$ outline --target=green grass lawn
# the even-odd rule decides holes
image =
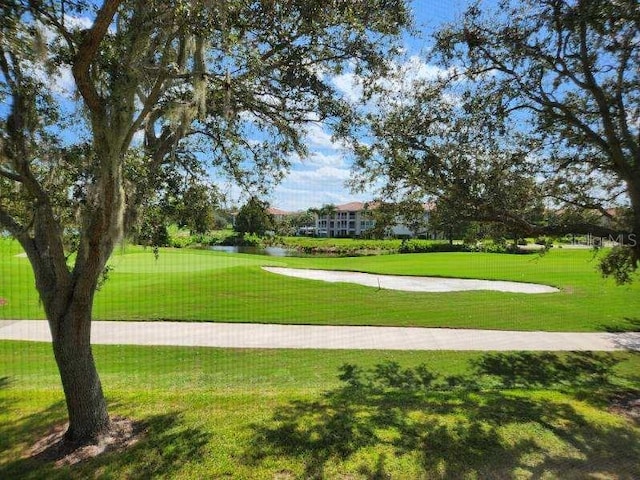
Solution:
[[[120,453],[112,452],[72,467],[59,467],[28,457],[29,448],[54,426],[63,423],[67,415],[50,344],[0,341],[0,478],[32,479],[215,478],[292,480],[298,478],[357,479],[394,478],[625,479],[640,478],[640,426],[611,406],[640,395],[640,355],[632,353],[596,354],[262,350],[166,347],[94,346],[95,355],[112,415],[139,420],[145,432],[139,443]],[[139,247],[128,247],[115,253],[108,279],[96,298],[96,319],[158,319],[336,324],[409,325],[580,331],[638,328],[639,284],[621,287],[599,277],[590,251],[554,250],[545,256],[454,253],[347,258],[274,258],[190,250],[161,249],[159,259]],[[346,284],[333,284],[282,277],[262,271],[262,265],[320,268],[412,275],[432,275],[529,281],[557,286],[561,293],[530,296],[489,292],[422,294],[386,291]],[[0,318],[42,318],[30,267],[15,242],[0,239],[0,297],[7,301],[0,309]]]
[[[191,249],[162,249],[157,261],[151,251],[136,247],[128,247],[114,253],[108,280],[96,297],[94,318],[110,320],[174,320],[358,325],[386,325],[560,331],[593,331],[637,329],[640,318],[640,282],[625,286],[619,286],[597,274],[593,251],[583,250],[555,249],[543,256],[476,253],[438,253],[340,258],[280,258],[231,254]],[[268,265],[360,271],[384,274],[427,275],[524,281],[552,285],[561,289],[560,293],[532,295],[491,292],[413,293],[382,290],[350,284],[333,284],[280,276],[262,271],[260,265]],[[19,256],[20,250],[14,241],[0,240],[0,296],[7,301],[0,309],[0,319],[43,318],[28,260]]]
[[[292,350],[271,351],[165,347],[95,346],[95,355],[113,416],[128,416],[143,422],[146,433],[140,442],[123,453],[109,453],[73,467],[57,467],[24,457],[29,448],[55,425],[64,422],[66,412],[50,348],[48,344],[0,341],[0,478],[14,479],[157,478],[197,479],[204,478],[263,479],[325,478],[330,479],[416,478],[613,479],[640,478],[640,429],[637,423],[608,409],[612,398],[640,389],[640,355],[627,353],[611,355],[493,354],[442,352],[375,352]],[[429,385],[425,368],[440,375]],[[346,363],[355,367],[339,369]]]

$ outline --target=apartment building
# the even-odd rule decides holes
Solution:
[[[375,226],[376,222],[371,212],[378,207],[376,202],[368,204],[360,202],[352,202],[342,205],[338,205],[333,209],[325,209],[318,215],[316,225],[316,233],[319,236],[330,237],[360,237]],[[392,236],[399,236],[412,237],[418,234],[426,234],[426,232],[417,232],[413,231],[405,224],[399,221],[389,227],[388,234]],[[424,224],[428,223],[430,206],[425,205]]]
[[[316,217],[315,226],[306,226],[298,228],[297,235],[339,238],[354,237],[360,237],[376,226],[376,221],[372,213],[378,206],[377,202],[366,203],[360,202],[352,202],[335,206],[325,206],[320,209],[309,210],[314,212]],[[391,236],[402,237],[413,237],[417,235],[427,234],[425,232],[416,232],[399,220],[393,225],[389,226],[387,234]],[[278,224],[283,222],[287,217],[301,212],[290,212],[271,207],[267,210]],[[430,207],[425,204],[425,226],[428,221]]]
[[[371,217],[366,208],[365,204],[361,202],[353,202],[335,206],[335,209],[320,213],[317,218],[316,227],[317,236],[332,237],[356,237],[360,236],[375,225],[375,221]]]

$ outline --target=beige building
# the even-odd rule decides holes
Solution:
[[[376,221],[372,213],[378,206],[377,202],[366,203],[360,202],[352,202],[335,206],[324,206],[316,215],[315,227],[311,226],[298,228],[297,234],[321,237],[341,238],[352,237],[360,237],[376,226]],[[386,235],[398,237],[413,237],[418,234],[422,235],[427,232],[415,232],[399,220],[397,223],[389,227]],[[287,217],[301,212],[290,212],[271,207],[267,210],[277,223],[284,221]],[[425,205],[425,225],[427,224],[430,210],[429,205]]]
[[[336,206],[334,211],[318,215],[316,225],[316,231],[318,236],[327,237],[356,237],[360,236],[375,225],[375,222],[368,213],[365,204],[361,202],[352,202],[345,204]]]
[[[379,206],[377,202],[367,203],[355,202],[335,206],[335,210],[319,214],[316,223],[316,235],[323,237],[360,237],[369,230],[375,227],[376,221],[371,212]],[[407,225],[399,219],[396,223],[392,225],[388,228],[387,235],[395,237],[414,237],[417,235],[426,235],[426,231],[415,232]],[[430,205],[424,204],[424,219],[425,231],[429,218]]]

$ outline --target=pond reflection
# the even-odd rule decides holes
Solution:
[[[208,249],[215,251],[219,251],[227,253],[238,253],[279,257],[284,257],[301,256],[301,253],[294,250],[281,247],[270,246],[266,247],[246,246],[212,246]]]

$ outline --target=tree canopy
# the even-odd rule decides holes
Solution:
[[[274,217],[268,212],[269,204],[261,200],[254,196],[249,199],[240,209],[235,219],[234,230],[242,235],[246,234],[263,235],[268,231],[273,231],[275,227]]]
[[[640,6],[636,1],[602,2],[587,0],[503,0],[493,9],[483,9],[479,3],[470,6],[459,22],[442,27],[433,38],[433,48],[426,60],[439,66],[439,73],[412,82],[409,92],[389,92],[379,97],[378,108],[369,115],[367,133],[371,139],[356,146],[358,174],[355,184],[373,185],[383,179],[382,194],[402,194],[416,189],[443,202],[452,202],[463,217],[515,225],[525,233],[592,233],[626,241],[627,260],[636,265],[640,256],[640,124],[640,44],[639,40]],[[558,212],[571,206],[598,211],[608,222],[569,224],[545,223],[539,207]],[[632,217],[614,217],[612,207],[630,205]]]
[[[174,1],[105,0],[96,3],[83,0],[6,0],[0,7],[0,225],[19,241],[33,266],[37,288],[52,331],[54,351],[65,393],[70,421],[67,439],[84,442],[109,428],[109,418],[90,347],[91,308],[97,284],[115,245],[139,218],[140,211],[157,192],[169,191],[174,179],[203,179],[203,162],[226,169],[227,174],[254,191],[265,187],[270,179],[278,179],[287,165],[288,153],[305,154],[303,136],[306,123],[323,121],[330,125],[352,114],[331,85],[331,76],[348,68],[366,77],[380,74],[393,50],[393,39],[407,26],[408,12],[403,0],[373,0],[368,3],[318,0],[275,2],[270,0]],[[69,246],[77,250],[73,262],[69,264]],[[68,232],[74,232],[74,243],[65,242]]]

